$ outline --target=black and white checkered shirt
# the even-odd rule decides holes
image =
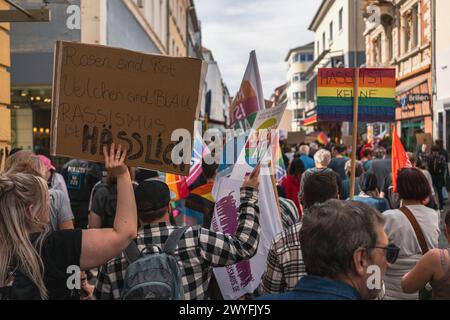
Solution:
[[[232,265],[243,260],[249,259],[257,252],[260,230],[258,200],[258,191],[250,188],[241,188],[241,200],[240,213],[237,231],[234,236],[219,233],[197,226],[188,228],[182,237],[174,254],[177,259],[180,268],[184,290],[185,300],[201,300],[207,298],[206,293],[212,273],[213,268]],[[103,300],[120,299],[123,286],[123,281],[128,262],[122,253],[122,256],[112,260],[105,266],[101,268],[93,295],[98,299]],[[158,252],[176,227],[166,223],[145,226],[138,231],[137,243],[140,251],[147,249],[146,253]]]

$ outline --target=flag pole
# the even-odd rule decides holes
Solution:
[[[351,174],[350,189],[350,199],[353,200],[355,193],[356,169],[357,150],[358,128],[358,118],[359,88],[359,69],[355,64],[354,85],[354,90],[353,113],[353,133],[352,156]]]
[[[359,77],[358,56],[358,6],[357,1],[354,6],[354,16],[355,32],[354,65],[354,88],[353,115],[353,135],[351,171],[350,190],[350,199],[353,200],[355,193],[356,169],[357,150],[358,128],[358,114],[359,92]]]

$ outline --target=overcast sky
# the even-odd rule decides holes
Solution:
[[[269,99],[275,88],[286,82],[286,75],[287,67],[284,61],[289,49],[306,44],[313,41],[313,34],[308,28],[322,0],[195,0],[198,17],[202,24],[203,45],[211,50],[220,68],[224,81],[228,87],[231,95],[235,95],[241,83],[249,57],[250,50],[255,49],[257,55],[265,97]]]

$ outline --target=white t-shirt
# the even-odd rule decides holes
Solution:
[[[399,209],[387,211],[383,213],[385,220],[385,231],[389,239],[389,244],[394,244],[400,248],[399,258],[396,263],[390,266],[387,271],[385,279],[386,287],[386,295],[385,299],[417,299],[418,294],[409,295],[402,292],[400,281],[403,275],[410,271],[415,265],[422,255],[421,249],[413,228],[410,222],[407,218]],[[413,205],[408,207],[412,212],[423,232],[429,250],[437,248],[440,233],[439,222],[439,212],[421,205]]]

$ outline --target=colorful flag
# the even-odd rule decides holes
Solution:
[[[278,182],[282,180],[287,174],[286,167],[283,158],[282,150],[279,142],[280,138],[280,133],[277,129],[274,138],[273,136],[272,149],[272,160],[275,165],[275,172],[276,182]]]
[[[391,122],[395,120],[395,109],[397,104],[396,97],[396,69],[377,69],[361,68],[359,72],[358,95],[358,121],[372,123],[377,122]],[[355,68],[321,68],[318,74],[317,121],[346,121],[353,122],[353,117]]]
[[[317,142],[318,142],[323,145],[327,145],[328,144],[330,140],[328,136],[327,136],[325,132],[322,131],[318,136],[317,138]]]
[[[394,190],[394,192],[397,192],[397,178],[399,170],[404,169],[402,168],[413,167],[409,159],[402,143],[400,139],[397,134],[396,129],[394,124],[392,124],[392,179]]]
[[[174,201],[178,201],[186,198],[189,194],[189,189],[186,181],[188,177],[185,177],[173,174],[166,174],[166,183],[168,186],[171,193],[171,200]]]
[[[265,109],[265,103],[257,60],[255,51],[250,52],[250,58],[241,86],[230,107],[231,124],[237,129],[241,129],[243,132],[251,129],[255,120],[257,111]]]
[[[194,137],[194,145],[192,154],[190,173],[186,180],[187,186],[189,187],[195,183],[202,173],[202,162],[203,158],[207,152],[208,149],[204,142],[202,138],[202,122],[196,121]]]
[[[264,102],[256,59],[256,55],[252,51],[249,65],[245,74],[241,89],[231,107],[232,122],[237,130],[238,137],[228,137],[222,159],[233,158],[238,161],[220,166],[213,190],[213,195],[216,200],[216,204],[212,224],[212,230],[235,235],[239,216],[240,196],[240,189],[247,174],[252,171],[258,160],[268,157],[267,149],[258,149],[258,145],[263,142],[259,130],[269,130],[278,128],[285,106],[264,110]],[[267,255],[274,238],[282,229],[275,192],[269,169],[265,167],[265,173],[261,172],[258,201],[261,227],[259,247],[256,255],[249,260],[228,267],[213,269],[223,296],[226,300],[237,299],[248,293],[252,293],[259,285],[263,274],[266,268]],[[241,138],[251,136],[247,140]]]

